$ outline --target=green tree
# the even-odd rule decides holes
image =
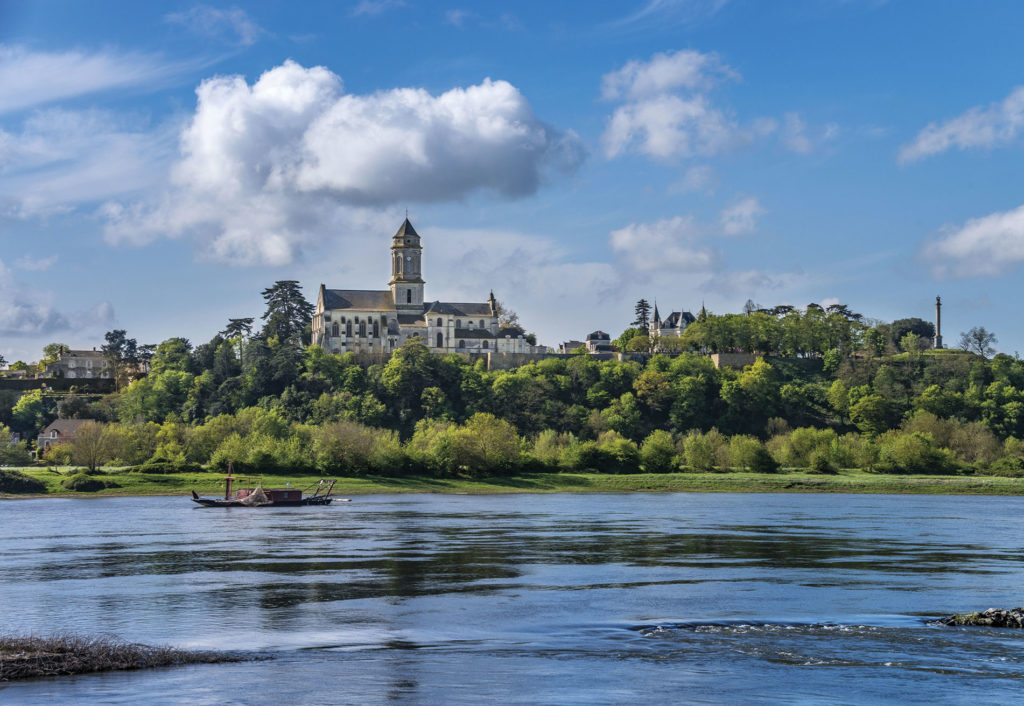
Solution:
[[[308,336],[314,307],[305,298],[297,280],[279,280],[261,293],[268,307],[262,317],[265,322],[262,333],[265,339],[275,338],[280,342],[298,346],[308,343]]]
[[[70,443],[70,450],[75,464],[86,466],[91,472],[110,459],[111,438],[105,424],[89,420],[78,426]]]
[[[850,408],[850,416],[852,421],[862,432],[872,435],[880,434],[890,428],[891,424],[892,411],[890,405],[882,396],[875,394],[868,394],[858,399]]]
[[[128,383],[129,378],[138,371],[139,361],[137,340],[127,337],[126,330],[112,330],[105,334],[106,344],[101,348],[114,374],[115,385],[118,390]]]
[[[645,472],[652,473],[666,473],[676,469],[675,461],[676,451],[671,435],[663,430],[654,430],[643,442],[640,448],[640,462]]]
[[[630,325],[646,331],[650,319],[651,307],[649,303],[646,299],[642,298],[635,304],[635,319]]]

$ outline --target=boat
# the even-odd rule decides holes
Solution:
[[[325,506],[336,500],[330,496],[336,481],[321,479],[317,484],[316,489],[312,495],[304,496],[303,490],[290,488],[274,488],[264,489],[258,481],[254,488],[252,478],[232,475],[231,465],[229,462],[228,474],[225,478],[225,493],[223,499],[202,497],[192,490],[192,500],[203,507],[284,507],[307,506]],[[235,480],[246,482],[246,487],[240,487],[231,492]],[[338,499],[344,502],[348,499]]]

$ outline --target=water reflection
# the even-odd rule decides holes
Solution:
[[[271,678],[322,680],[327,694],[351,694],[352,701],[451,702],[480,700],[586,702],[679,699],[681,688],[697,688],[711,700],[756,700],[767,686],[795,701],[832,696],[835,679],[805,672],[824,665],[864,684],[864,695],[898,694],[912,701],[942,675],[959,675],[944,693],[963,695],[977,679],[1024,678],[1019,636],[927,626],[923,617],[993,605],[1016,605],[1024,567],[1019,549],[1024,500],[944,497],[681,495],[366,497],[344,507],[247,510],[194,510],[182,499],[33,500],[0,505],[8,532],[0,538],[0,615],[7,630],[106,632],[133,640],[210,648],[267,650],[279,658],[257,673],[238,665],[179,672],[92,677],[124,701],[171,686],[199,701],[227,694],[209,685],[259,675],[263,702],[286,697]],[[0,687],[0,697],[66,701],[70,682],[57,680],[49,686]]]

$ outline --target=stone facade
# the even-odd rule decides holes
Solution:
[[[92,350],[70,350],[62,354],[56,362],[47,365],[45,375],[48,377],[61,378],[107,379],[112,377],[112,372],[108,361],[102,351]]]
[[[535,349],[526,342],[521,329],[499,328],[497,303],[492,292],[485,303],[426,302],[424,295],[425,282],[422,276],[422,242],[407,218],[392,238],[391,251],[392,276],[387,290],[350,290],[328,289],[321,283],[312,323],[312,342],[333,353],[348,352],[387,354],[411,338],[417,337],[433,351],[439,353],[529,353]]]

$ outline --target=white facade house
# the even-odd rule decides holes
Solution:
[[[409,339],[417,337],[434,352],[486,353],[491,352],[526,353],[532,350],[520,328],[499,328],[497,303],[492,292],[486,302],[476,303],[427,301],[424,296],[425,283],[422,277],[422,240],[407,218],[392,238],[391,253],[392,276],[387,290],[357,290],[329,289],[321,283],[312,322],[312,342],[333,353],[346,352],[389,353]]]
[[[112,371],[108,361],[103,352],[94,350],[69,350],[61,354],[58,360],[46,366],[46,377],[77,378],[90,379],[97,378],[106,379],[112,377]]]

